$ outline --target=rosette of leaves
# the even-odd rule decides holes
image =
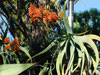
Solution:
[[[75,74],[84,75],[99,74],[99,72],[97,68],[98,68],[99,60],[99,54],[98,49],[95,42],[92,40],[95,40],[100,41],[100,37],[96,35],[91,34],[87,35],[75,35],[72,31],[72,30],[67,22],[67,17],[66,19],[65,11],[68,0],[66,0],[64,5],[63,12],[64,13],[63,20],[66,30],[64,34],[59,36],[58,37],[58,38],[53,41],[48,47],[41,52],[32,57],[33,58],[47,52],[48,51],[49,51],[56,45],[58,45],[59,49],[54,50],[59,52],[57,53],[58,54],[54,56],[57,56],[55,60],[56,60],[56,69],[57,75],[68,75],[70,73],[74,74],[77,75]],[[52,72],[53,68],[52,70],[50,65],[50,67],[45,66],[47,67],[45,68],[49,68],[48,71],[49,73],[47,74],[52,75]],[[48,72],[47,71],[47,70],[44,70],[44,68],[42,69],[44,74],[46,73],[44,71]],[[59,46],[58,44],[59,42]]]
[[[66,20],[66,15],[65,15],[64,15],[63,19],[65,27],[66,27],[67,33],[66,35],[65,33],[65,38],[67,38],[65,41],[64,39],[65,43],[63,45],[63,49],[60,51],[59,52],[56,62],[56,66],[57,74],[60,75],[68,75],[68,72],[70,72],[74,74],[76,73],[77,74],[84,75],[97,73],[97,69],[99,62],[99,53],[96,45],[93,40],[95,40],[100,41],[100,37],[96,35],[91,34],[89,35],[78,36],[73,34],[71,29],[67,23]],[[64,5],[64,10],[63,8],[64,14],[65,14],[65,9],[67,2],[67,0],[66,1]],[[72,35],[70,36],[67,35]]]

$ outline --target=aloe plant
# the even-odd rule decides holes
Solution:
[[[98,49],[96,45],[93,40],[95,40],[100,41],[100,37],[96,35],[91,34],[87,35],[76,35],[73,33],[71,28],[67,22],[67,19],[65,13],[66,13],[65,11],[68,0],[66,0],[63,8],[63,14],[64,12],[63,21],[66,29],[66,33],[65,33],[62,35],[58,36],[58,38],[53,41],[48,47],[41,52],[33,56],[32,58],[36,58],[35,57],[45,53],[55,46],[55,45],[59,46],[59,50],[57,49],[54,51],[58,51],[56,60],[56,67],[57,75],[68,75],[69,71],[70,72],[73,74],[78,74],[82,75],[95,74],[95,73],[98,74],[98,70],[97,69],[99,62],[99,54]],[[48,70],[48,72],[52,72],[52,71],[51,67],[53,66],[50,66],[50,70]],[[49,73],[49,75],[52,75],[52,73]],[[28,62],[30,60],[29,58]]]

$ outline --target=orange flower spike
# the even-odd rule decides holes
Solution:
[[[37,17],[43,18],[42,17],[41,13],[39,9],[37,9],[35,14],[36,16]]]
[[[55,12],[51,12],[49,16],[48,15],[49,22],[52,21],[54,22],[58,20],[58,17]]]
[[[42,6],[39,10],[35,5],[30,4],[29,12],[30,20],[30,21],[34,23],[39,21],[39,18],[43,18],[42,17],[41,11],[43,10]]]
[[[44,17],[46,18],[43,18],[43,22],[46,24],[49,20],[48,17]]]
[[[36,6],[31,3],[30,5],[29,12],[29,16],[32,17],[32,16],[35,12],[36,8],[37,10]]]
[[[10,40],[7,36],[4,40],[4,43],[10,43]]]
[[[9,44],[5,46],[5,49],[10,50],[11,49],[10,44]]]
[[[19,42],[17,36],[12,43],[12,44],[19,45]]]
[[[51,15],[49,15],[48,18],[49,22],[53,20],[54,17]]]
[[[52,14],[53,17],[57,22],[58,18],[58,17],[56,13],[54,11]]]
[[[45,17],[49,17],[47,16],[51,14],[50,13],[48,10],[44,10],[43,12],[43,16]]]
[[[35,19],[33,17],[30,19],[31,23],[33,23],[31,22],[35,23]]]
[[[39,10],[41,13],[46,9],[44,8],[41,6],[40,6]]]
[[[20,51],[20,49],[18,45],[15,45],[14,49],[12,50],[16,51]]]
[[[31,17],[33,13],[33,12],[32,8],[29,8],[29,16]]]

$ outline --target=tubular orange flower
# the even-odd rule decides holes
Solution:
[[[44,23],[47,23],[49,21],[47,17],[44,17],[43,20]]]
[[[39,9],[35,9],[34,12],[33,16],[31,17],[35,16],[36,17],[41,17],[42,16],[40,10]]]
[[[48,18],[49,22],[53,20],[54,17],[51,15],[49,15]]]
[[[33,17],[29,20],[34,23],[39,21],[37,17]]]
[[[43,20],[44,23],[50,23],[51,21],[55,23],[58,21],[58,17],[56,13],[55,12],[51,12],[47,10],[41,6],[42,7],[38,8],[34,5],[30,4],[29,13],[30,19],[32,23],[34,23],[40,21],[39,19]]]
[[[15,38],[14,41],[13,40],[11,44],[19,45],[19,43],[18,38]]]
[[[48,10],[44,10],[43,12],[43,16],[45,17],[49,17],[47,16],[51,14],[50,13]]]
[[[42,12],[46,9],[41,6],[39,9],[40,12]]]
[[[40,13],[45,9],[43,8],[42,7],[38,9],[38,8],[35,7],[37,6],[30,4],[29,13],[29,15],[31,19],[30,18],[31,22],[33,22],[34,23],[39,21],[38,17],[39,18],[42,18],[42,14]]]
[[[5,50],[6,49],[10,50],[11,49],[10,44],[9,44],[5,46]]]
[[[43,18],[43,22],[46,23],[53,21],[51,22],[57,22],[58,18],[57,14],[54,12],[50,12],[47,10],[46,9],[43,13],[44,17]]]
[[[10,40],[7,36],[4,40],[4,43],[9,43],[10,41]]]
[[[30,6],[29,11],[29,15],[31,18],[34,13],[34,10],[38,9],[36,7],[36,6],[31,3]]]
[[[51,12],[49,16],[48,17],[50,23],[52,21],[56,23],[58,19],[58,17],[56,13],[55,12]]]
[[[19,51],[20,49],[18,45],[15,45],[14,49],[12,50],[16,51]]]

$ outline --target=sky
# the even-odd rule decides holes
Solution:
[[[88,9],[89,11],[91,8],[95,8],[99,10],[100,12],[100,0],[79,0],[74,6],[74,11],[77,12],[82,12]],[[85,1],[85,5],[84,3]],[[84,1],[84,2],[83,3],[83,1]]]

